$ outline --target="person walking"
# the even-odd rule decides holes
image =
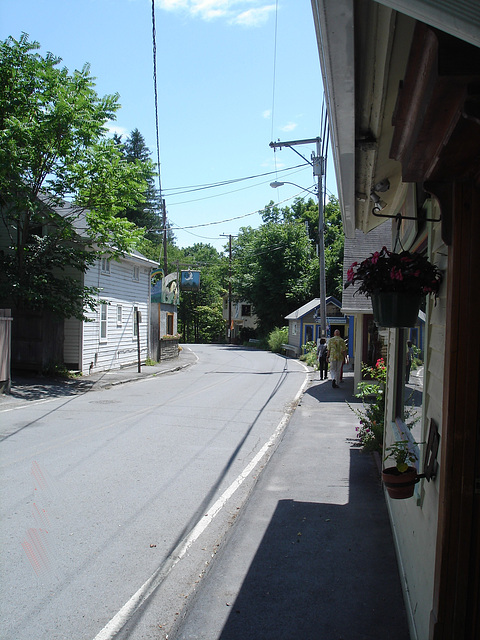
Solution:
[[[320,375],[320,380],[327,379],[328,363],[326,338],[321,338],[318,345],[317,350],[317,359],[319,367]]]
[[[339,329],[334,331],[334,336],[328,342],[327,355],[330,365],[330,372],[332,380],[332,388],[339,388],[338,382],[340,381],[341,369],[347,350],[346,342],[341,338]]]

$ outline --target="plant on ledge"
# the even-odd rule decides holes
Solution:
[[[359,424],[356,428],[357,435],[364,451],[376,451],[381,453],[383,448],[384,422],[385,401],[384,392],[386,377],[386,366],[383,358],[379,358],[374,367],[363,364],[362,369],[363,375],[370,379],[359,382],[357,397],[361,399],[363,404],[363,409],[356,409],[347,402],[350,409],[356,414],[359,419]]]
[[[389,292],[404,293],[423,296],[431,292],[437,297],[442,280],[442,275],[439,269],[425,257],[419,254],[406,251],[399,253],[390,252],[385,246],[381,250],[374,253],[360,263],[354,262],[347,272],[347,280],[344,286],[359,285],[357,291],[369,297],[373,294]]]
[[[415,485],[419,479],[417,471],[414,465],[417,460],[417,456],[415,452],[412,448],[416,443],[406,440],[399,440],[386,448],[386,454],[384,461],[392,457],[395,461],[395,466],[385,468],[382,472],[382,480],[391,499],[405,499],[413,496]]]
[[[412,443],[408,440],[398,440],[388,447],[385,450],[387,454],[384,459],[384,461],[390,458],[394,459],[396,468],[399,473],[403,473],[407,472],[411,465],[415,464],[417,460],[417,456],[415,452],[411,450],[410,446],[417,443]]]

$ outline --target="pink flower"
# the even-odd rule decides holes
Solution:
[[[376,264],[378,262],[380,255],[381,254],[377,251],[375,252],[374,252],[372,256],[371,261],[372,264]]]
[[[391,269],[390,273],[390,277],[392,280],[396,280],[395,279],[400,281],[403,280],[403,276],[401,270],[393,266]]]

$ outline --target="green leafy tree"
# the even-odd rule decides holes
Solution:
[[[236,295],[241,299],[251,302],[259,319],[261,332],[266,334],[275,328],[283,325],[285,316],[308,296],[311,280],[312,258],[312,247],[304,224],[296,221],[287,221],[280,223],[269,221],[255,230],[250,227],[242,228],[232,245],[234,281],[233,288]]]
[[[326,286],[327,295],[332,295],[341,301],[343,286],[344,236],[339,203],[337,198],[331,196],[324,209],[325,235],[325,264]]]
[[[332,295],[341,301],[343,282],[343,264],[344,236],[338,199],[334,196],[330,196],[328,203],[324,206],[324,222],[325,270],[326,290],[327,296]],[[304,224],[311,242],[312,249],[317,247],[319,238],[318,231],[318,203],[312,198],[305,199],[297,198],[291,206],[280,209],[271,202],[265,209],[262,215],[263,222],[274,222],[278,223],[298,221]],[[311,281],[309,297],[319,297],[319,264],[318,257],[314,256],[311,271]]]
[[[0,301],[17,307],[54,311],[64,317],[83,317],[84,309],[95,304],[92,290],[81,287],[72,272],[85,271],[96,257],[105,253],[117,255],[133,249],[143,233],[121,213],[145,199],[146,182],[143,168],[136,162],[128,162],[116,141],[107,137],[106,121],[114,119],[119,106],[117,94],[98,97],[88,65],[70,74],[65,67],[60,67],[61,60],[50,53],[43,57],[38,53],[39,45],[23,34],[18,41],[10,37],[0,43],[0,211],[2,247],[0,254]]]
[[[184,269],[189,268],[200,270],[200,292],[181,292],[178,312],[179,328],[186,342],[214,342],[222,339],[225,334],[225,324],[222,313],[223,298],[226,293],[226,278],[227,260],[212,245],[197,243],[191,247],[180,249],[176,252],[179,266]]]
[[[152,240],[158,239],[162,226],[162,220],[160,216],[160,206],[158,194],[154,181],[156,175],[155,165],[151,159],[151,153],[145,142],[144,137],[136,127],[131,133],[122,147],[124,155],[128,162],[137,164],[142,173],[145,183],[145,189],[141,199],[136,202],[124,212],[125,217],[139,227],[144,227],[146,230],[146,237]]]

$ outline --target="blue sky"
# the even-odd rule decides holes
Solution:
[[[220,251],[229,240],[221,234],[237,234],[240,227],[261,225],[261,218],[256,212],[272,200],[286,206],[300,190],[290,185],[274,190],[268,184],[275,180],[290,181],[310,189],[314,182],[310,165],[287,172],[285,168],[299,165],[303,160],[289,148],[275,152],[268,146],[271,140],[304,140],[320,135],[323,95],[321,75],[310,0],[155,0],[161,179],[168,212],[179,247],[199,242],[211,243]],[[111,127],[125,136],[136,127],[140,130],[156,161],[156,143],[153,81],[151,0],[1,0],[0,5],[0,38],[19,37],[22,31],[41,44],[41,54],[50,51],[61,58],[70,71],[89,62],[98,94],[119,93],[122,107]],[[189,191],[190,187],[240,179],[276,171],[276,173],[215,188]],[[328,162],[327,189],[336,194],[336,185],[332,165]],[[315,145],[296,147],[308,160]]]

